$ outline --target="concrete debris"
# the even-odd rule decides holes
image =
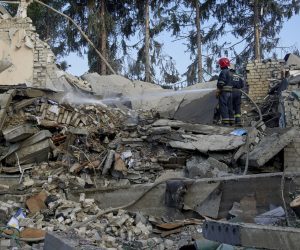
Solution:
[[[42,209],[46,209],[47,208],[45,204],[46,198],[47,198],[47,194],[44,192],[42,192],[30,198],[26,201],[26,205],[28,208],[30,212],[30,213],[34,214],[41,211]]]
[[[26,15],[26,10],[31,1],[21,0],[16,17],[12,18],[4,8],[0,6],[0,40],[3,57],[0,61],[0,172],[0,222],[4,227],[0,247],[15,247],[22,249],[177,249],[187,246],[194,246],[203,229],[206,237],[226,243],[237,245],[290,249],[298,239],[299,232],[293,229],[266,227],[244,224],[232,225],[228,222],[215,222],[229,237],[218,236],[209,223],[201,227],[202,217],[265,224],[282,224],[291,211],[283,211],[284,188],[289,187],[288,192],[297,194],[297,178],[299,174],[300,133],[296,128],[300,126],[300,79],[299,58],[291,54],[283,61],[266,60],[249,63],[246,69],[250,97],[257,101],[264,118],[258,125],[258,112],[247,101],[243,101],[243,123],[252,127],[237,132],[234,127],[224,127],[212,125],[213,110],[217,101],[214,95],[216,82],[201,83],[178,91],[168,90],[151,83],[130,80],[118,75],[100,75],[96,73],[88,73],[81,77],[75,77],[59,69],[55,63],[55,57],[49,45],[40,40],[31,21]],[[299,217],[299,201],[297,198],[289,205]],[[285,168],[295,173],[291,179],[280,172]],[[16,228],[20,231],[20,236],[24,241],[14,241]],[[291,237],[295,242],[283,241],[276,243],[282,237]],[[249,175],[240,175],[249,164]],[[91,218],[95,218],[88,223],[74,226]],[[265,174],[257,174],[257,172],[272,172]],[[282,77],[288,70],[290,75]],[[289,246],[284,248],[282,242]]]
[[[37,128],[32,126],[29,124],[24,124],[19,126],[6,129],[2,131],[3,134],[6,141],[11,143],[14,142],[22,141],[27,138],[38,132],[38,130]]]
[[[255,219],[254,218],[256,224],[267,225],[273,225],[280,222],[280,221],[284,221],[285,217],[285,213],[284,209],[280,206],[260,215],[256,216]]]
[[[261,167],[276,155],[285,147],[289,144],[296,138],[300,135],[298,130],[294,128],[290,128],[292,129],[288,129],[285,131],[281,131],[281,133],[276,133],[272,134],[269,136],[264,137],[256,147],[250,152],[249,157],[249,166],[257,167]],[[245,154],[242,159],[245,161]]]
[[[296,228],[287,227],[269,226],[257,225],[253,224],[241,223],[234,223],[218,221],[206,221],[203,228],[205,233],[203,233],[205,238],[214,241],[221,242],[236,246],[251,247],[267,249],[286,249],[291,250],[297,248],[297,241],[299,240],[300,230]],[[219,228],[219,233],[216,232],[215,228]]]

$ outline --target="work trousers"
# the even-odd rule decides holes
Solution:
[[[232,103],[234,115],[235,120],[235,124],[239,126],[241,125],[241,92],[238,90],[233,90],[232,95]]]
[[[222,91],[219,97],[219,106],[220,112],[222,119],[222,124],[226,126],[233,125],[234,121],[234,118],[232,106],[232,92]]]
[[[220,109],[219,107],[219,103],[218,103],[214,110],[213,122],[214,124],[218,124],[221,119]]]

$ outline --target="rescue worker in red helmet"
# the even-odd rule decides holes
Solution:
[[[217,85],[217,93],[219,100],[219,108],[222,120],[222,124],[225,126],[229,126],[234,124],[234,118],[232,104],[232,75],[229,69],[230,63],[229,59],[227,58],[221,58],[218,63],[221,69],[221,71],[218,78]]]

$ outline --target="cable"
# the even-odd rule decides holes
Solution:
[[[254,100],[245,92],[243,90],[239,89],[239,91],[243,94],[253,103],[257,110],[259,114],[259,118],[260,117],[258,121],[252,126],[255,127],[259,124],[259,123],[263,121],[262,113],[261,110]]]
[[[38,0],[35,0],[33,1],[43,6],[48,8],[49,9],[62,16],[68,20],[78,29],[81,34],[86,40],[94,49],[98,55],[106,65],[108,67],[112,74],[117,74],[115,71],[106,59],[96,47],[94,44],[83,31],[75,22],[74,20],[65,14],[59,11],[44,3]]]
[[[86,220],[82,222],[77,224],[70,227],[70,229],[81,227],[86,224],[97,219],[99,217],[105,214],[122,209],[125,209],[130,207],[136,203],[142,198],[149,192],[156,187],[161,184],[164,183],[169,180],[182,180],[195,181],[195,179],[193,179],[182,177],[178,177],[180,178],[169,178],[158,182],[153,184],[150,188],[143,192],[137,199],[133,201],[128,204],[119,207],[113,208],[98,212],[95,216],[93,216]]]
[[[259,114],[259,120],[251,127],[256,128],[263,120],[262,113],[259,107],[249,95],[242,90],[240,88],[239,91],[243,94],[253,103],[257,110]],[[245,168],[243,174],[244,175],[246,175],[248,171],[249,163],[249,131],[247,131],[246,144],[246,151],[247,149],[246,155],[246,159]]]

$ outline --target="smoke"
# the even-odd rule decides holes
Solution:
[[[107,106],[99,97],[91,95],[84,94],[77,92],[68,92],[62,97],[61,102],[63,103],[77,105],[82,105],[84,104],[89,105],[93,105],[98,106],[107,107]]]

